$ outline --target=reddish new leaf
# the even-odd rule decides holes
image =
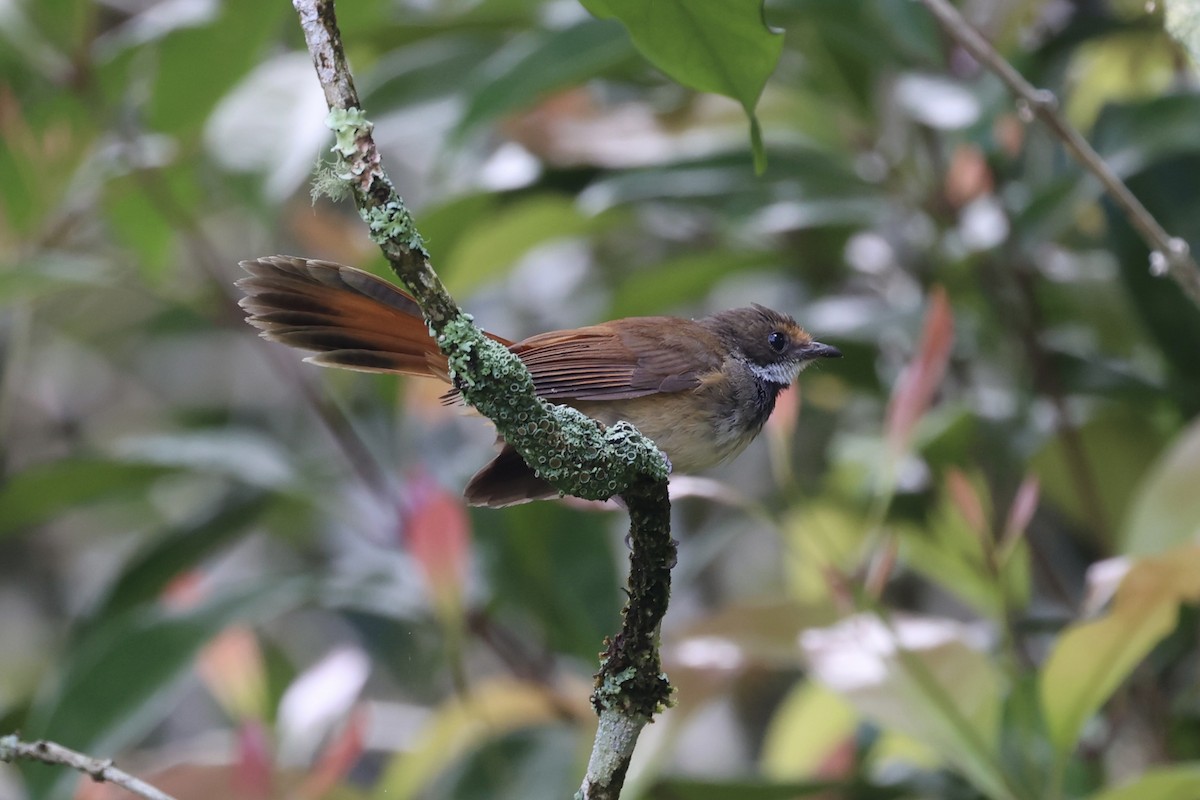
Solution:
[[[953,318],[945,292],[941,287],[935,287],[931,293],[929,308],[916,354],[899,379],[893,392],[887,412],[886,429],[889,453],[894,460],[904,453],[910,445],[913,432],[917,424],[927,411],[945,374],[952,348],[954,331]]]
[[[470,550],[470,523],[462,498],[445,490],[426,474],[417,474],[406,487],[406,502],[404,512],[404,538],[406,549],[420,566],[433,596],[440,599],[458,597],[465,579]]]

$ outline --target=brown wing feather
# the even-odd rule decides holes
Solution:
[[[512,349],[530,369],[538,394],[551,399],[600,400],[629,399],[664,392],[677,392],[699,386],[701,373],[720,367],[713,335],[694,321],[668,317],[622,319],[619,324],[609,323],[568,331],[552,332],[531,337],[513,345]]]

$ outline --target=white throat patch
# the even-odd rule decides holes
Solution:
[[[755,377],[763,381],[786,386],[792,383],[807,363],[802,361],[782,362],[766,366],[760,365],[748,360],[746,364]]]

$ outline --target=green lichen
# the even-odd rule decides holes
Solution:
[[[350,188],[342,174],[331,164],[318,160],[314,167],[310,195],[314,206],[321,197],[327,197],[334,201],[339,201],[346,198],[350,193]]]
[[[367,119],[364,110],[357,108],[342,109],[334,108],[327,114],[326,124],[335,134],[335,144],[332,150],[345,158],[353,156],[357,151],[358,146],[357,141],[360,135],[370,134],[374,125]]]
[[[410,213],[399,197],[393,194],[395,199],[380,205],[373,205],[360,209],[360,217],[369,225],[371,240],[380,245],[397,243],[428,258],[422,238]]]
[[[621,700],[628,691],[626,684],[634,681],[637,677],[637,670],[631,666],[620,672],[610,675],[606,675],[600,685],[595,688],[593,696],[594,701],[609,709],[614,702]]]
[[[535,397],[532,379],[523,365],[506,347],[482,335],[466,314],[447,322],[436,332],[439,345],[448,358],[452,379],[466,401],[494,422],[500,435],[523,455],[537,474],[563,492],[587,499],[606,499],[624,491],[636,478],[649,475],[660,481],[668,477],[664,460],[656,445],[628,423],[621,422],[606,429],[595,420],[570,407],[550,404]]]

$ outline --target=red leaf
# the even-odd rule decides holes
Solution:
[[[351,770],[363,754],[367,720],[367,708],[361,705],[354,708],[345,725],[334,739],[325,747],[316,764],[299,788],[297,796],[306,800],[316,800],[330,792]]]
[[[270,798],[274,795],[273,780],[273,760],[271,744],[266,730],[262,723],[253,720],[245,723],[238,729],[236,761],[233,777],[233,784],[241,796],[257,798]]]
[[[470,523],[464,503],[460,497],[445,490],[427,475],[420,473],[412,478],[407,486],[404,516],[406,549],[420,566],[434,595],[440,597],[447,591],[457,596],[465,579],[470,550]]]
[[[267,700],[267,681],[263,655],[256,636],[250,628],[240,625],[232,625],[224,630],[207,644],[197,658],[197,670],[200,677],[225,711],[236,720],[262,719]]]
[[[887,412],[886,431],[890,456],[897,458],[909,448],[914,429],[929,407],[946,371],[952,347],[954,330],[952,314],[944,290],[940,287],[933,287],[921,339],[915,357],[906,368],[897,383],[892,395]]]
[[[1027,528],[1038,505],[1040,490],[1039,483],[1036,477],[1029,474],[1022,482],[1017,491],[1010,507],[1001,543],[1001,548],[1006,550],[1014,544],[1024,533]]]
[[[967,523],[972,532],[981,537],[985,542],[989,542],[989,527],[985,510],[978,493],[970,481],[961,471],[951,468],[946,474],[946,488],[955,507]]]

